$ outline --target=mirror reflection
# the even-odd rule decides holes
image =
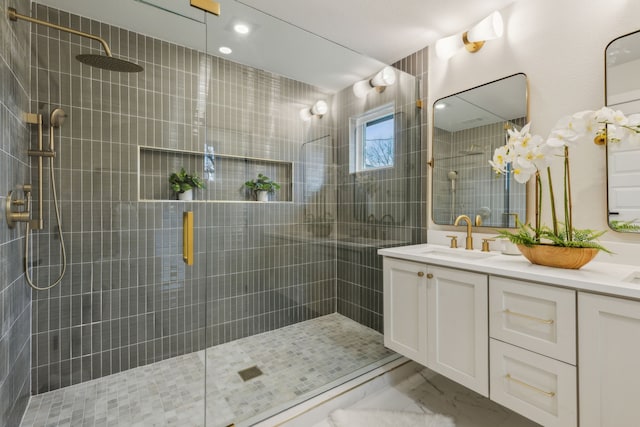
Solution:
[[[495,149],[505,144],[508,128],[524,126],[527,120],[527,82],[525,74],[516,74],[437,100],[434,105],[433,140],[432,216],[435,224],[452,225],[458,215],[464,214],[475,220],[476,225],[491,227],[514,227],[516,215],[523,220],[526,215],[526,185],[517,183],[509,174],[496,176],[488,165]]]
[[[614,231],[627,232],[640,232],[640,147],[629,140],[607,145],[608,210],[608,219],[609,225]],[[614,109],[623,111],[626,115],[640,113],[640,81],[638,77],[640,73],[640,30],[613,40],[607,47],[605,55],[606,66],[605,71],[605,80],[606,104]]]

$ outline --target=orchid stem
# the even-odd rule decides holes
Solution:
[[[572,201],[571,188],[570,175],[569,152],[569,148],[565,146],[564,149],[564,170],[565,190],[564,194],[565,202],[565,225],[566,237],[567,241],[573,241],[572,210]]]
[[[547,167],[548,182],[550,195],[550,200],[553,229],[554,235],[558,236],[558,224],[555,205],[555,200],[552,181],[551,171],[550,167]]]
[[[539,171],[536,171],[536,206],[537,206],[535,218],[535,238],[539,243],[540,237],[540,230],[542,207],[542,186],[541,179]]]

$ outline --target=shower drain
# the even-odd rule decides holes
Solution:
[[[263,374],[263,373],[257,366],[254,366],[247,368],[237,372],[243,380],[245,382],[259,376]]]

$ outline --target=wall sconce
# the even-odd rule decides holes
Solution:
[[[359,81],[354,84],[353,91],[356,97],[361,98],[366,97],[369,92],[374,89],[379,93],[384,91],[386,87],[394,84],[396,79],[396,74],[392,66],[387,66],[375,75],[372,79]]]
[[[323,100],[319,100],[310,108],[303,108],[300,112],[300,116],[303,121],[309,121],[313,116],[317,116],[321,117],[328,112],[328,104]]]
[[[499,11],[495,11],[473,27],[467,31],[438,40],[435,45],[436,54],[441,59],[448,59],[455,55],[464,46],[468,52],[474,53],[481,49],[485,41],[500,38],[503,34],[504,27],[502,17]]]

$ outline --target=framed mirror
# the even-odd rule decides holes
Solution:
[[[614,144],[606,144],[607,162],[608,224],[613,231],[640,233],[640,146],[636,145],[629,141],[624,141]],[[623,111],[626,115],[640,113],[640,30],[613,40],[607,47],[605,51],[605,104],[614,109]]]
[[[437,100],[433,105],[432,165],[432,218],[435,224],[452,225],[458,215],[464,214],[479,220],[480,225],[488,227],[514,227],[516,214],[522,220],[526,220],[526,185],[517,183],[510,174],[496,176],[488,162],[492,158],[494,150],[507,142],[507,129],[515,127],[519,129],[526,124],[528,117],[528,95],[526,74],[519,73]]]

